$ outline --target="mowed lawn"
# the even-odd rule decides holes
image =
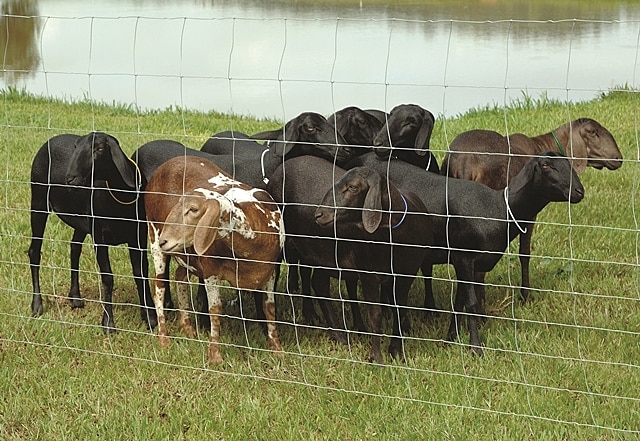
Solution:
[[[637,207],[640,182],[638,127],[640,118],[637,92],[622,89],[577,105],[524,98],[506,107],[479,109],[448,119],[438,118],[430,146],[440,161],[454,136],[473,127],[536,136],[582,116],[596,119],[614,135],[626,161],[617,171],[588,169],[580,176],[587,193],[581,204],[551,203],[540,215],[534,232],[531,265],[533,300],[524,305],[514,300],[520,279],[516,239],[493,272],[487,275],[487,306],[490,316],[480,331],[486,355],[479,359],[468,349],[466,331],[455,344],[443,343],[456,282],[452,266],[436,266],[434,288],[441,314],[424,317],[422,283],[414,283],[410,297],[412,332],[405,340],[406,364],[385,359],[385,367],[367,364],[368,336],[353,333],[349,347],[331,343],[321,325],[301,324],[301,298],[280,283],[277,299],[279,330],[285,354],[281,360],[266,350],[266,340],[256,322],[252,296],[237,298],[234,289],[225,291],[226,315],[222,320],[223,365],[214,367],[206,365],[207,334],[188,340],[180,334],[173,313],[168,324],[173,343],[165,350],[140,320],[137,297],[125,246],[110,249],[115,275],[115,319],[118,332],[107,336],[101,330],[100,280],[91,244],[87,240],[81,262],[81,290],[87,302],[85,309],[71,310],[68,300],[70,228],[51,215],[43,248],[41,280],[46,312],[39,318],[30,317],[32,287],[27,252],[30,239],[29,210],[29,171],[34,154],[48,138],[61,133],[83,134],[96,129],[116,136],[127,153],[152,139],[173,139],[198,149],[211,133],[232,129],[248,133],[280,127],[282,123],[214,113],[197,113],[175,109],[144,112],[125,106],[40,99],[13,90],[1,94],[0,150],[3,167],[0,250],[0,440],[175,439],[345,439],[637,439],[640,428],[640,267]],[[332,285],[335,299],[346,293],[335,280]],[[348,323],[351,317],[348,307],[343,308]]]

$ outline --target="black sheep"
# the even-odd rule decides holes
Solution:
[[[142,318],[152,329],[157,323],[148,283],[147,228],[143,204],[139,191],[142,181],[135,164],[126,157],[116,139],[104,133],[93,132],[83,136],[64,134],[53,137],[42,146],[33,160],[31,172],[31,222],[32,240],[28,251],[34,292],[31,306],[32,314],[37,317],[43,313],[43,307],[39,279],[39,273],[43,236],[49,214],[53,212],[74,230],[71,242],[71,286],[69,294],[74,309],[84,306],[78,283],[79,262],[83,241],[88,234],[92,236],[102,280],[104,296],[104,312],[101,324],[106,332],[115,332],[115,326],[112,307],[113,277],[107,247],[124,243],[128,245],[133,274],[140,301]]]

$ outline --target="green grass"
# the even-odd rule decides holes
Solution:
[[[638,93],[622,88],[586,103],[570,104],[526,97],[506,107],[489,107],[437,122],[431,146],[440,160],[448,144],[460,131],[481,128],[537,135],[579,117],[594,117],[613,133],[626,159],[618,172],[587,170],[582,176],[587,198],[579,205],[552,204],[541,213],[533,240],[532,277],[535,300],[525,305],[511,302],[520,278],[515,243],[487,279],[487,304],[492,316],[481,330],[487,356],[479,360],[465,347],[466,333],[457,344],[443,345],[448,314],[424,321],[419,309],[412,313],[414,333],[406,340],[407,364],[390,362],[385,367],[367,365],[368,340],[355,334],[350,348],[331,343],[323,330],[299,325],[301,299],[284,295],[278,296],[279,331],[286,354],[282,360],[265,351],[265,339],[254,324],[239,320],[240,306],[228,306],[222,325],[224,365],[212,368],[206,364],[207,336],[184,340],[170,319],[171,346],[164,350],[140,322],[126,248],[117,246],[110,251],[115,274],[115,317],[119,332],[108,337],[101,332],[100,282],[92,249],[87,245],[81,261],[81,287],[88,306],[72,312],[65,297],[69,287],[68,250],[71,230],[52,215],[46,232],[41,275],[46,311],[41,318],[30,317],[31,284],[26,253],[29,243],[29,168],[35,152],[49,138],[59,133],[103,130],[116,136],[128,154],[148,140],[168,137],[198,148],[210,134],[231,128],[249,133],[278,127],[280,123],[212,113],[205,114],[175,109],[139,113],[134,107],[42,99],[14,90],[0,94],[0,157],[4,167],[1,196],[4,207],[0,231],[0,439],[230,439],[480,439],[636,439],[640,430],[640,382],[638,237],[636,212],[638,185]],[[452,267],[437,266],[434,285],[438,304],[448,309],[454,287]],[[411,306],[420,306],[423,294],[416,283],[410,297]],[[245,316],[254,317],[252,301],[245,297]]]

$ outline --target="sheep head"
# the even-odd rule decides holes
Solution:
[[[220,202],[215,198],[211,198],[195,193],[190,193],[182,196],[177,203],[173,206],[166,219],[159,237],[160,248],[166,252],[181,252],[192,246],[197,255],[205,255],[207,251],[212,245],[216,238],[220,224]]]
[[[131,188],[136,188],[140,183],[133,162],[128,159],[122,150],[116,138],[105,133],[99,132],[92,132],[76,140],[74,150],[67,169],[66,182],[70,185],[90,185],[93,180],[108,180],[118,179]]]
[[[376,232],[382,221],[382,198],[383,190],[381,175],[366,167],[357,167],[348,171],[326,194],[320,206],[316,209],[315,216],[316,223],[320,226],[327,228],[335,224],[339,227],[354,225],[368,233]]]
[[[430,145],[430,140],[435,122],[435,118],[431,112],[419,106],[411,104],[405,104],[397,106],[391,110],[388,120],[374,139],[374,149],[376,154],[383,157],[389,155],[394,147],[403,148],[414,148],[417,155],[422,156],[427,155]]]
[[[578,153],[584,154],[587,159],[587,165],[597,169],[601,169],[605,167],[610,170],[616,170],[622,166],[622,155],[614,138],[610,132],[595,120],[584,118],[576,121],[579,125],[579,133],[587,152],[579,151]],[[573,156],[577,156],[575,150]],[[583,171],[579,169],[578,172]]]

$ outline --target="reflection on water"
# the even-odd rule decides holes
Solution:
[[[2,2],[0,20],[0,48],[4,48],[2,75],[7,86],[16,86],[19,80],[34,76],[40,60],[40,56],[37,44],[40,36],[42,20],[39,16],[39,10],[37,2],[26,0],[11,0]]]
[[[634,86],[639,33],[640,5],[634,2],[587,1],[426,1],[405,4],[377,2],[259,1],[204,1],[182,2],[156,0],[85,2],[61,0],[54,2],[4,1],[2,26],[5,52],[3,85],[21,86],[33,92],[53,96],[78,97],[87,96],[99,101],[131,103],[143,108],[162,108],[172,105],[190,108],[290,119],[305,110],[328,114],[348,105],[389,110],[401,102],[415,102],[439,114],[452,115],[479,106],[505,103],[526,94],[568,100],[592,99],[599,92],[623,84]]]

